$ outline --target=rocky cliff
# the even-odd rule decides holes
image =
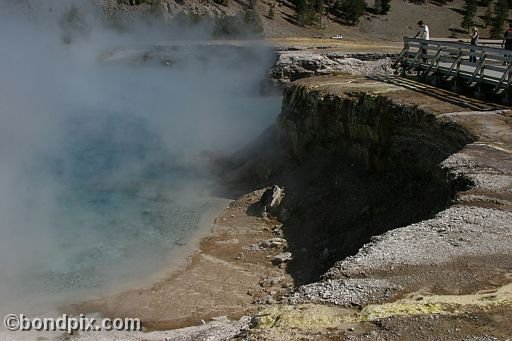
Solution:
[[[314,76],[341,74],[364,75],[391,74],[394,71],[391,69],[392,59],[397,54],[387,53],[356,53],[338,52],[298,51],[289,50],[287,51],[277,51],[277,60],[271,71],[271,77],[279,84],[285,85],[298,79]]]
[[[284,201],[288,213],[283,227],[284,235],[293,258],[287,269],[299,287],[283,300],[290,308],[269,310],[270,316],[262,322],[263,335],[281,338],[283,330],[297,325],[292,311],[311,309],[312,320],[300,322],[305,324],[324,319],[331,313],[343,314],[340,310],[317,310],[315,303],[344,307],[358,307],[359,320],[378,319],[379,324],[362,333],[352,326],[339,334],[357,339],[370,336],[390,337],[401,331],[404,340],[425,339],[436,335],[450,340],[476,336],[501,336],[510,334],[510,326],[498,322],[492,331],[481,328],[474,321],[483,315],[490,319],[509,318],[508,309],[512,296],[507,294],[512,268],[512,113],[496,105],[476,101],[422,85],[390,77],[373,78],[355,77],[320,77],[297,80],[285,92],[282,111],[277,123],[277,135],[284,149],[279,167],[268,172],[270,181],[285,186],[287,196]],[[499,292],[495,296],[480,297],[484,292]],[[429,322],[434,314],[440,318],[434,323]],[[477,300],[487,300],[485,304],[474,305]],[[322,330],[325,323],[317,323],[317,330]],[[454,328],[458,324],[465,324],[466,328]]]
[[[461,126],[445,120],[438,120],[432,112],[423,108],[398,102],[385,93],[395,89],[390,85],[379,84],[381,88],[366,92],[363,87],[368,84],[367,80],[354,78],[343,81],[338,80],[332,84],[334,78],[318,79],[313,82],[298,82],[284,91],[283,108],[278,124],[285,138],[284,143],[298,158],[310,152],[311,148],[320,147],[324,149],[340,148],[357,160],[364,163],[368,171],[391,169],[396,171],[406,169],[417,172],[433,172],[441,161],[461,148],[472,140],[471,134]],[[332,93],[333,87],[342,91],[336,94]]]

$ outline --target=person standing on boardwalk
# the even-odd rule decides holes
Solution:
[[[417,33],[414,38],[417,38],[425,40],[429,40],[430,36],[429,35],[429,29],[427,25],[421,20],[417,22],[419,29]],[[427,48],[428,44],[426,43],[422,43],[421,46],[421,53],[423,58],[423,62],[426,63],[427,59],[425,57],[427,54]]]
[[[473,46],[477,46],[478,44],[479,36],[479,32],[477,28],[473,26],[472,31],[469,35],[471,39],[471,43],[469,43]],[[476,63],[477,58],[476,57],[475,50],[471,50],[470,52],[470,56],[469,61],[473,63]]]
[[[509,28],[505,31],[502,43],[502,49],[504,46],[505,50],[507,50],[512,51],[512,22],[509,22]],[[509,54],[505,54],[505,57],[510,57],[510,55]],[[507,64],[505,61],[504,64]]]
[[[417,33],[414,38],[424,39],[425,40],[429,40],[429,29],[427,25],[421,20],[417,22],[419,29]]]

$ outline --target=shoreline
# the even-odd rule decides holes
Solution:
[[[276,254],[283,252],[276,248],[260,250],[258,244],[273,237],[272,230],[279,222],[248,215],[246,211],[248,206],[258,201],[263,191],[259,190],[242,196],[226,205],[223,199],[224,210],[212,210],[203,216],[201,226],[183,249],[188,256],[162,270],[158,275],[143,279],[148,285],[138,286],[99,298],[89,300],[63,308],[60,312],[70,314],[98,314],[108,318],[125,317],[140,318],[145,329],[150,331],[174,329],[198,325],[220,316],[237,319],[244,315],[255,313],[263,302],[269,300],[270,288],[261,287],[260,282],[266,278],[281,278],[275,284],[280,290],[287,290],[292,286],[290,277],[285,274],[284,269],[272,265],[269,253]],[[206,234],[206,226],[210,226]]]
[[[188,240],[182,244],[177,244],[176,249],[169,252],[166,256],[166,260],[161,269],[153,274],[142,279],[132,281],[124,288],[115,290],[109,293],[101,295],[103,297],[118,294],[124,291],[143,288],[142,289],[151,287],[156,283],[164,280],[177,272],[185,270],[192,260],[192,259],[200,250],[201,241],[212,233],[215,223],[215,218],[222,213],[225,208],[232,200],[214,196],[208,199],[214,201],[208,209],[200,215],[199,221],[196,228]]]
[[[150,275],[135,279],[130,280],[125,283],[121,283],[121,280],[110,284],[108,288],[104,288],[100,291],[96,292],[84,292],[78,291],[66,294],[57,303],[52,305],[52,301],[48,301],[42,300],[35,305],[36,309],[29,311],[21,311],[28,316],[40,316],[53,317],[57,318],[64,313],[68,313],[74,309],[72,307],[91,301],[101,300],[102,298],[120,294],[127,291],[136,290],[146,290],[158,283],[164,281],[181,272],[186,270],[193,262],[193,258],[201,252],[201,244],[204,239],[212,235],[215,224],[215,219],[220,216],[232,200],[217,196],[212,196],[208,198],[209,203],[208,207],[200,216],[197,226],[192,233],[189,239],[183,244],[178,246],[167,254],[161,268]],[[15,307],[6,309],[4,314],[14,311],[16,311]],[[2,331],[3,326],[1,326],[0,331]],[[79,299],[75,299],[78,295]]]

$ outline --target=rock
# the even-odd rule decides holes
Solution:
[[[266,240],[260,243],[260,247],[265,248],[278,248],[282,246],[285,240],[281,238],[276,238],[278,237],[267,240]]]
[[[276,304],[277,302],[276,300],[271,297],[268,297],[265,302],[267,304]]]
[[[276,265],[290,261],[292,258],[292,253],[290,252],[285,252],[275,256],[272,261],[273,264]]]
[[[383,73],[392,73],[391,66],[393,55],[387,54],[365,53],[352,54],[342,53],[321,53],[309,51],[286,51],[280,53],[278,59],[272,69],[271,74],[273,80],[284,85],[298,79],[308,77],[341,73],[346,73],[356,75],[365,75]]]
[[[239,239],[235,238],[231,238],[233,239],[226,240],[222,240],[216,241],[216,244],[219,245],[234,245],[239,244]]]
[[[392,297],[402,290],[402,287],[387,280],[359,278],[358,279],[326,280],[305,285],[298,288],[291,300],[291,304],[316,303],[323,303],[347,306],[354,305],[365,305],[373,303],[380,299],[388,299]]]
[[[283,237],[284,234],[281,228],[277,227],[275,227],[274,229],[273,227],[272,233],[274,236],[279,237]]]
[[[258,327],[258,326],[261,322],[261,317],[259,316],[252,316],[250,321],[249,326],[250,328],[254,328]]]
[[[261,216],[267,217],[269,213],[276,213],[283,199],[285,194],[283,189],[276,185],[274,185],[266,190],[262,195],[259,202],[262,209]]]
[[[263,287],[267,288],[272,287],[277,285],[281,282],[282,278],[283,277],[277,276],[273,277],[271,277],[267,278],[260,282],[260,285]]]
[[[262,246],[261,248],[259,244],[250,244],[252,245],[247,245],[242,247],[243,250],[246,250],[256,252],[262,251]]]

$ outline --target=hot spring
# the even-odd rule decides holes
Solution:
[[[212,222],[204,219],[225,205],[226,199],[216,197],[211,191],[215,184],[200,156],[203,151],[230,153],[248,143],[272,123],[279,111],[281,98],[259,96],[260,84],[272,62],[273,54],[270,48],[256,44],[247,47],[184,45],[177,48],[156,49],[158,56],[148,61],[137,57],[144,43],[132,37],[129,43],[139,46],[122,48],[123,37],[101,30],[91,30],[85,38],[71,44],[63,44],[59,30],[48,21],[34,22],[11,17],[1,19],[0,112],[0,161],[0,299],[3,312],[33,313],[137,285],[169,268],[169,264],[184,256],[182,250],[203,224]],[[113,51],[130,57],[107,61],[105,56]]]

